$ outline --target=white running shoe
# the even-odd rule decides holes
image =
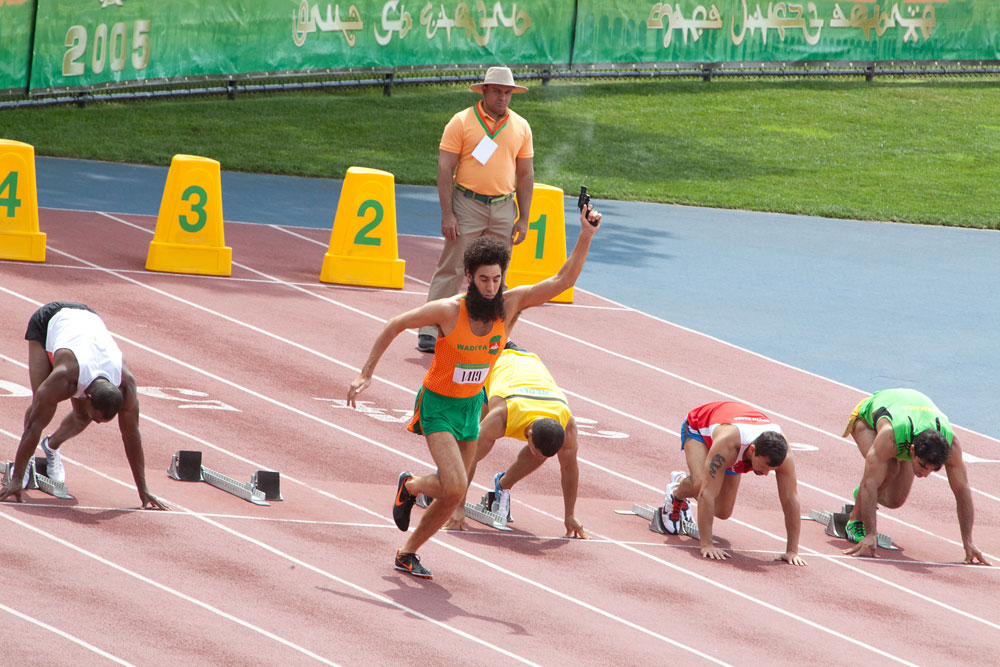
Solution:
[[[662,523],[668,534],[678,534],[682,532],[682,522],[692,520],[689,505],[686,499],[678,499],[674,493],[686,474],[682,471],[673,471],[670,477],[671,482],[666,486],[664,503],[661,513]]]
[[[510,520],[510,489],[501,489],[500,480],[504,473],[502,472],[495,475],[495,480],[494,501],[491,510],[495,513]]]
[[[61,455],[58,450],[53,450],[48,448],[49,436],[45,436],[41,442],[41,447],[46,457],[47,463],[46,476],[56,482],[65,483],[65,470]]]
[[[672,501],[674,497],[673,493],[676,489],[680,482],[686,475],[683,471],[673,471],[670,475],[670,481],[666,486],[663,506],[666,513],[669,512],[672,506]]]

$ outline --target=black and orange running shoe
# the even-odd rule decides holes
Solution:
[[[405,482],[414,476],[408,472],[403,472],[399,475],[398,482],[397,495],[396,495],[392,512],[394,520],[399,530],[404,531],[408,530],[412,508],[417,497],[406,489]]]
[[[395,558],[394,565],[395,569],[408,573],[419,578],[432,579],[432,573],[421,565],[418,556],[414,553],[404,553],[398,550]]]

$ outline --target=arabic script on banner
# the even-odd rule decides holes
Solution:
[[[881,37],[891,29],[904,29],[903,42],[915,44],[921,40],[928,41],[937,26],[935,3],[943,4],[948,0],[904,0],[893,4],[887,9],[871,2],[835,3],[829,19],[821,17],[815,3],[769,2],[763,10],[761,3],[756,3],[752,12],[746,0],[741,0],[742,12],[736,12],[730,18],[730,37],[733,45],[742,45],[748,34],[752,39],[759,33],[763,44],[767,44],[769,31],[774,31],[780,40],[785,40],[786,32],[801,31],[804,41],[810,45],[818,44],[823,30],[856,29],[861,31],[866,41]],[[707,8],[703,5],[696,6],[686,18],[681,3],[656,3],[652,7],[646,23],[648,30],[664,30],[662,43],[665,48],[671,45],[674,31],[678,31],[684,45],[698,41],[706,30],[722,30],[725,26],[725,18],[714,3]],[[846,15],[841,4],[851,7]]]
[[[482,0],[472,3],[458,2],[450,15],[444,4],[425,3],[419,13],[419,24],[424,27],[427,40],[433,40],[440,30],[450,45],[453,30],[464,31],[467,38],[478,46],[487,46],[496,30],[509,29],[516,38],[522,35],[531,27],[531,17],[525,9],[518,9],[517,2],[511,3],[507,11],[499,0],[490,7]],[[341,32],[349,47],[355,47],[357,34],[364,29],[364,20],[356,5],[352,3],[346,11],[346,19],[342,18],[341,5],[327,4],[324,15],[319,2],[311,6],[308,0],[303,0],[292,16],[292,38],[296,46],[303,46],[311,33]],[[378,21],[372,21],[373,37],[380,46],[387,46],[394,37],[403,40],[415,25],[413,15],[401,0],[389,0],[383,4]]]

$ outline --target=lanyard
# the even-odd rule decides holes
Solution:
[[[482,116],[479,111],[479,102],[474,107],[474,111],[487,136],[492,140],[499,134],[501,130],[505,128],[509,120],[509,114],[505,115],[503,122],[499,124],[492,134],[491,134],[486,125]]]

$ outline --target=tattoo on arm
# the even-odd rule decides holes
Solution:
[[[710,463],[709,469],[709,473],[711,477],[715,478],[717,473],[719,469],[724,467],[725,461],[723,456],[719,454],[715,454]]]

